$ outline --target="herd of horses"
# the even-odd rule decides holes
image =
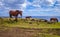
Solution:
[[[17,23],[18,19],[17,20],[18,16],[19,15],[20,15],[22,19],[22,13],[23,11],[16,10],[14,11],[15,10],[10,10],[9,13],[10,18],[11,18],[14,16],[15,18],[14,22],[15,20]],[[58,22],[58,19],[56,18],[50,18],[50,21],[53,22]],[[29,19],[31,18],[31,16],[27,16],[24,18]],[[45,22],[47,21],[46,19]],[[32,20],[34,20],[33,18]],[[11,20],[12,19],[10,19],[10,20]]]

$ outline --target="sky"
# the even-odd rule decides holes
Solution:
[[[60,0],[0,0],[0,16],[9,16],[9,11],[12,10],[22,10],[23,12],[23,16],[60,16]]]

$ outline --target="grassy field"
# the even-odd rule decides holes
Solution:
[[[41,34],[37,37],[60,37],[60,36],[48,34]]]
[[[28,28],[28,30],[29,30],[29,27],[31,30],[33,27],[34,29],[43,29],[43,31],[42,32],[49,32],[48,29],[59,29],[60,28],[60,22],[57,23],[51,23],[51,24],[48,24],[47,22],[36,22],[36,21],[30,21],[30,20],[26,21],[24,19],[21,20],[20,18],[18,18],[18,22],[12,21],[9,20],[9,18],[2,18],[2,19],[0,19],[0,31],[1,31],[1,27],[3,27],[4,29],[2,29],[2,31],[8,31],[7,29],[9,28],[9,27],[12,28],[12,31],[14,27],[19,27],[19,28]],[[56,35],[49,34],[47,33],[45,34],[45,33],[40,33],[40,32],[38,32],[39,30],[36,31],[34,30],[32,33],[29,31],[29,35],[33,37],[60,37],[60,36]],[[23,33],[24,35],[26,34],[28,36],[28,34],[26,34],[28,32],[26,31],[26,33],[25,34]],[[18,31],[19,29],[17,29],[18,32],[20,32],[20,31]],[[25,31],[26,29],[22,31]],[[14,32],[14,35],[16,32]],[[33,35],[30,35],[30,34],[33,34]],[[47,28],[46,30],[45,28]],[[16,31],[16,29],[14,31]],[[37,34],[36,32],[38,32]],[[0,33],[1,34],[2,32]],[[6,32],[5,35],[7,32]],[[3,34],[2,35],[4,36]],[[16,37],[17,37],[17,34]],[[12,35],[13,36],[13,34]],[[13,19],[14,20],[14,19]],[[7,28],[6,27],[7,27]],[[13,28],[12,28],[13,27]],[[10,31],[10,30],[9,31]],[[54,31],[53,31],[54,32]],[[58,31],[57,31],[58,32]],[[9,32],[8,32],[9,33]],[[13,32],[12,33],[13,33]],[[10,34],[9,34],[10,35]]]
[[[11,27],[18,27],[31,28],[60,28],[60,22],[56,23],[49,24],[46,22],[33,22],[29,20],[28,21],[24,21],[24,18],[23,20],[19,19],[18,18],[18,22],[8,20],[10,19],[8,18],[3,18],[3,20],[0,20],[1,22],[0,23],[6,26]],[[30,25],[30,23],[31,23],[31,24]],[[39,25],[38,26],[38,24],[39,24]]]

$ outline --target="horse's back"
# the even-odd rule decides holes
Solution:
[[[12,11],[12,10],[8,13],[11,15],[16,16],[17,14],[17,12],[16,11]]]
[[[11,14],[15,12],[16,11],[11,11],[13,10],[9,11],[9,14]]]
[[[57,22],[58,22],[58,19],[56,18],[50,18],[50,21]]]

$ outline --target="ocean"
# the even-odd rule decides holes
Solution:
[[[60,23],[60,16],[30,16],[33,18],[41,19],[45,19],[49,21],[50,21],[50,18],[57,18]],[[21,17],[23,18],[27,17],[25,16]]]
[[[50,18],[57,18],[59,21],[60,23],[60,16],[30,16],[33,18],[44,19],[48,20],[49,22]],[[0,16],[0,17],[4,18],[8,18],[10,16]],[[22,18],[25,18],[27,16],[22,16]]]
[[[49,22],[50,18],[57,18],[60,23],[60,16],[32,16],[32,18],[44,19],[48,20]]]

